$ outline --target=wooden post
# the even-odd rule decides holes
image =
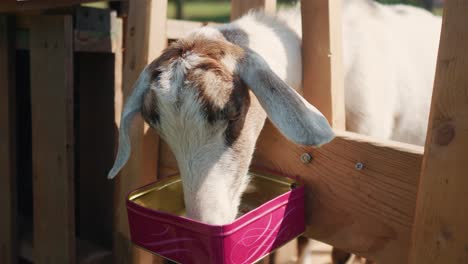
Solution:
[[[16,105],[15,86],[15,56],[14,31],[14,20],[6,16],[0,16],[0,207],[2,211],[2,216],[0,220],[0,263],[10,264],[16,263],[17,251],[16,204],[16,141],[15,134],[16,126],[15,109]]]
[[[329,0],[321,0],[317,1],[301,1],[303,42],[302,46],[303,80],[303,94],[304,98],[317,107],[327,118],[334,129],[345,130],[345,108],[341,41],[342,37],[341,24],[341,1]],[[307,196],[315,196],[310,188]],[[333,253],[344,253],[335,248]]]
[[[430,117],[429,127],[420,181],[413,235],[412,249],[410,254],[409,263],[466,263],[468,258],[468,206],[466,200],[468,195],[468,76],[465,72],[468,67],[468,31],[467,22],[468,2],[463,0],[445,1],[445,8],[437,68]]]
[[[129,231],[125,203],[125,198],[129,191],[153,181],[157,178],[158,168],[159,139],[156,133],[145,125],[142,119],[138,116],[132,125],[131,141],[132,145],[132,151],[130,159],[118,177],[116,185],[115,210],[115,232],[114,241],[115,263],[149,263],[154,258],[151,254],[132,245],[129,239]],[[134,83],[145,66],[158,55],[167,46],[166,27],[167,0],[140,0],[129,2],[129,11],[126,23],[124,63],[122,81],[124,98],[129,96]],[[116,91],[116,111],[122,108],[121,101],[118,97],[120,91]],[[120,122],[120,110],[116,120],[117,126]]]
[[[276,9],[276,0],[247,0],[249,1],[243,0],[231,0],[231,20],[233,20],[241,16],[246,13],[251,9],[263,9],[267,12],[272,13],[274,13]]]
[[[304,0],[301,2],[302,14],[303,36],[303,81],[304,97],[321,111],[327,118],[334,129],[345,130],[345,109],[342,61],[341,55],[342,51],[341,44],[341,1],[329,0],[312,1]]]
[[[35,263],[75,263],[76,256],[75,249],[74,179],[73,94],[73,23],[71,16],[38,16],[33,19],[30,32],[31,84],[32,136],[33,181],[34,221],[34,255]]]

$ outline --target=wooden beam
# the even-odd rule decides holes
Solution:
[[[231,20],[238,18],[252,9],[263,9],[267,12],[272,13],[274,13],[276,9],[276,0],[251,0],[247,1],[243,0],[231,0]]]
[[[116,227],[114,239],[115,251],[115,263],[147,263],[152,261],[153,257],[150,253],[133,246],[130,241],[125,199],[129,191],[153,181],[157,178],[158,168],[159,139],[156,133],[145,125],[142,119],[138,117],[133,124],[131,137],[132,147],[132,153],[129,161],[117,178],[115,214],[115,223]],[[126,23],[126,31],[123,76],[123,94],[125,99],[130,95],[133,85],[143,68],[167,46],[166,29],[166,22],[167,0],[142,0],[129,2],[129,12]],[[116,109],[123,108],[119,103],[120,99],[116,98]],[[120,115],[116,119],[117,126],[120,122]]]
[[[395,142],[380,141],[353,133],[336,131],[338,137],[329,144],[317,149],[295,145],[284,138],[271,124],[267,123],[259,140],[253,163],[254,166],[301,178],[306,184],[306,210],[308,230],[306,235],[344,250],[358,254],[381,263],[403,263],[407,257],[416,199],[416,193],[423,148]],[[307,153],[313,158],[310,163],[301,163],[301,156]]]
[[[0,12],[20,12],[41,10],[65,7],[91,2],[96,2],[96,0],[63,0],[59,1],[53,0],[26,0],[21,1],[17,0],[4,0],[0,2]]]
[[[0,16],[0,207],[2,211],[2,215],[0,223],[0,263],[11,264],[17,262],[17,229],[16,224],[17,220],[16,197],[16,132],[16,124],[15,109],[16,105],[15,82],[15,70],[14,19],[6,16]]]
[[[345,130],[345,106],[343,80],[341,36],[341,1],[329,0],[313,1],[301,0],[303,33],[303,75],[304,97],[324,114],[335,129]]]
[[[76,256],[75,243],[74,182],[74,151],[73,78],[73,32],[71,16],[39,16],[34,18],[30,36],[31,86],[32,138],[34,225],[34,255],[35,263],[75,263]]]
[[[445,1],[445,7],[438,61],[430,115],[429,128],[419,190],[411,253],[408,263],[466,263],[468,256],[468,210],[466,200],[468,195],[468,76],[465,72],[468,67],[468,33],[467,22],[468,2],[463,0]]]

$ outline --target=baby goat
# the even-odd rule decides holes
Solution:
[[[249,180],[248,170],[256,142],[267,116],[286,138],[299,144],[319,146],[332,140],[334,135],[327,121],[319,111],[302,98],[301,27],[300,7],[278,11],[277,16],[269,16],[259,12],[253,12],[231,23],[217,27],[204,27],[175,42],[142,71],[123,110],[120,129],[118,156],[108,177],[113,178],[128,160],[130,153],[129,128],[134,115],[141,112],[146,122],[152,126],[168,144],[176,157],[182,178],[187,216],[211,224],[224,224],[232,222],[236,217],[241,196]],[[345,0],[343,4],[343,40],[346,106],[348,130],[373,136],[423,144],[426,130],[441,20],[417,8],[398,6],[392,7],[383,6],[370,0]]]
[[[163,54],[144,69],[136,83],[134,90],[124,108],[120,129],[119,150],[116,163],[109,176],[114,177],[130,156],[130,144],[128,134],[131,118],[140,111],[144,118],[170,146],[177,160],[182,180],[187,216],[211,224],[228,224],[236,218],[241,197],[249,180],[248,171],[257,138],[267,116],[286,137],[299,144],[319,146],[333,139],[333,133],[327,121],[317,109],[305,101],[288,83],[298,88],[301,82],[301,66],[300,37],[282,22],[258,13],[247,16],[230,25],[218,28],[203,28],[178,41],[165,50]]]

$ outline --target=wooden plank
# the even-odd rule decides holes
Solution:
[[[0,12],[20,12],[40,10],[71,6],[82,4],[80,3],[96,2],[96,0],[63,0],[59,1],[53,0],[4,0],[0,2]]]
[[[395,142],[380,141],[353,133],[336,131],[338,137],[329,144],[317,149],[295,145],[287,140],[268,122],[260,137],[254,159],[253,165],[293,176],[299,176],[306,184],[306,197],[308,236],[347,251],[367,257],[380,263],[403,263],[407,257],[416,199],[417,186],[423,150],[419,147]],[[311,154],[312,162],[305,164],[301,162],[301,156],[305,153]]]
[[[0,208],[2,208],[2,216],[0,222],[0,263],[10,264],[16,262],[17,250],[17,229],[16,224],[17,220],[16,197],[16,132],[16,124],[15,109],[16,105],[15,80],[15,58],[14,43],[15,39],[14,34],[14,19],[6,16],[0,16]]]
[[[116,228],[114,237],[115,253],[114,259],[116,263],[147,263],[152,261],[152,255],[145,251],[132,246],[129,240],[129,234],[125,203],[126,196],[129,191],[155,180],[157,176],[159,139],[156,133],[145,125],[142,119],[138,117],[133,124],[131,137],[132,145],[132,154],[129,161],[117,178],[116,189],[115,222]],[[163,50],[167,44],[166,31],[166,22],[167,0],[162,0],[129,1],[129,12],[126,23],[124,64],[122,81],[124,98],[130,94],[133,84],[143,68]],[[116,109],[121,109],[120,99],[116,97]],[[116,119],[117,126],[120,122],[120,115]]]
[[[468,2],[461,0],[445,1],[445,8],[437,68],[430,117],[429,128],[419,190],[411,253],[408,263],[466,263],[468,256],[468,209],[466,201],[468,192],[468,76],[465,72],[468,67],[468,33],[467,22]]]
[[[34,255],[35,263],[75,263],[76,256],[75,249],[74,177],[73,98],[73,50],[72,46],[73,32],[71,16],[39,16],[34,18],[31,29],[30,42],[31,76],[32,141],[33,175],[34,227]]]
[[[301,1],[302,12],[303,38],[303,73],[304,97],[324,114],[335,129],[345,130],[345,109],[342,62],[341,31],[341,1],[327,0],[321,1]]]
[[[243,0],[231,0],[231,20],[233,20],[241,16],[249,11],[249,10],[254,9],[263,9],[267,12],[272,13],[274,13],[276,9],[276,0],[251,0],[247,1]]]

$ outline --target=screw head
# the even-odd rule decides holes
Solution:
[[[312,158],[312,156],[308,153],[303,153],[300,158],[301,158],[302,163],[306,164],[311,162]]]
[[[364,168],[364,164],[361,162],[359,162],[355,164],[355,168],[358,170],[362,170]]]

